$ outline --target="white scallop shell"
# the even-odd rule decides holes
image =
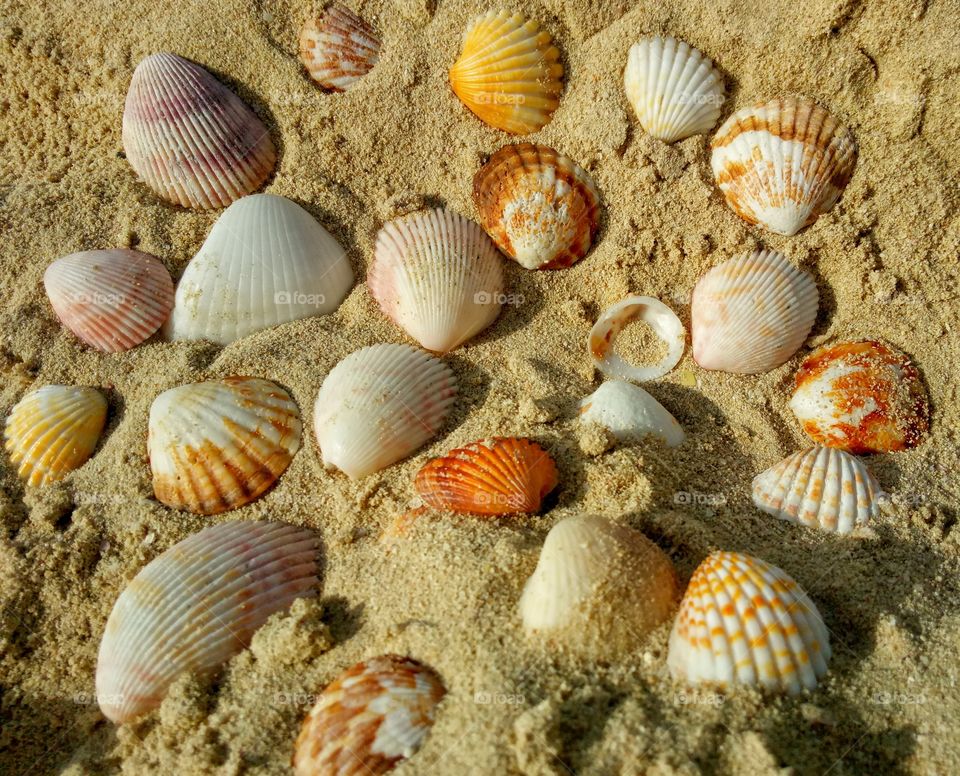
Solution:
[[[580,402],[580,421],[596,423],[608,429],[616,439],[623,441],[637,441],[648,435],[655,436],[671,447],[679,446],[686,438],[683,429],[670,412],[643,388],[621,380],[613,380],[604,383],[592,394]]]
[[[683,353],[685,342],[685,331],[682,323],[671,309],[655,298],[643,296],[629,296],[604,311],[592,328],[587,341],[588,352],[597,368],[607,376],[639,382],[655,379],[668,373],[679,361]],[[621,330],[634,320],[639,320],[649,324],[668,347],[667,354],[656,364],[640,367],[629,364],[615,351],[614,343]]]

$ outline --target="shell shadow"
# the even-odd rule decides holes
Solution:
[[[440,434],[430,443],[433,444],[448,437],[451,432],[458,428],[468,415],[475,409],[483,405],[489,392],[491,384],[491,377],[485,370],[458,354],[453,353],[444,355],[443,361],[453,370],[458,388],[458,396]]]
[[[328,626],[332,637],[337,645],[342,644],[360,631],[363,624],[365,607],[363,603],[353,604],[346,598],[339,596],[333,596],[322,599],[323,607],[323,620]]]

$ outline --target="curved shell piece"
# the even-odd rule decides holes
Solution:
[[[631,47],[624,75],[624,85],[628,100],[632,106],[642,127],[652,136],[665,142],[670,143],[698,134],[707,132],[716,124],[725,98],[723,80],[712,61],[695,48],[670,36],[647,36]]]
[[[313,80],[326,90],[338,92],[345,91],[374,67],[378,60],[381,43],[373,29],[362,19],[341,4],[334,2],[319,17],[308,19],[301,31],[299,41],[300,57]]]
[[[597,368],[608,376],[639,382],[655,379],[668,373],[679,361],[683,353],[686,335],[683,324],[672,310],[657,299],[643,296],[629,296],[604,311],[591,330],[587,343],[588,351]],[[651,366],[639,367],[630,365],[615,352],[614,343],[617,336],[626,325],[638,319],[650,325],[667,346],[668,351],[661,361]]]
[[[139,177],[162,198],[185,207],[203,209],[223,207],[259,188],[275,168],[276,152],[268,131],[250,107],[202,67],[171,53],[159,53],[147,57],[138,64],[132,77],[125,104],[122,126],[122,140],[127,159]]]
[[[604,383],[592,394],[581,401],[579,406],[580,422],[596,423],[608,429],[617,440],[626,442],[637,441],[650,434],[661,440],[670,447],[675,447],[683,443],[685,436],[683,429],[671,413],[643,388],[621,380],[613,380]]]
[[[715,552],[703,561],[692,576],[670,636],[667,662],[671,675],[692,685],[710,683],[725,686],[736,684],[754,685],[795,695],[803,689],[813,690],[826,671],[831,654],[828,632],[816,607],[794,580],[782,570],[755,557],[733,552]]]
[[[473,198],[483,227],[505,254],[527,269],[554,269],[568,267],[583,257],[590,249],[599,227],[600,196],[590,176],[576,163],[548,146],[527,143],[505,146],[496,152],[474,177]]]
[[[354,479],[370,474],[410,455],[439,432],[456,398],[457,388],[452,371],[442,361],[410,346],[381,344],[360,349],[346,357],[331,370],[321,386],[314,408],[314,429],[325,466],[339,469]]]
[[[815,281],[809,274],[795,267],[780,253],[773,251],[754,251],[731,259],[710,270],[698,282],[693,293],[691,307],[692,344],[694,359],[703,368],[743,374],[755,374],[769,371],[786,362],[804,342],[816,319],[819,297]]]
[[[857,147],[851,132],[825,110],[809,99],[791,97],[775,100],[739,110],[727,119],[713,138],[711,164],[716,181],[730,207],[744,220],[780,234],[793,235],[833,207],[852,175],[857,157]]]
[[[185,671],[208,675],[247,646],[254,632],[274,613],[285,609],[297,598],[308,594],[317,583],[316,540],[311,531],[282,523],[257,521],[234,521],[207,528],[176,544],[144,567],[118,597],[107,622],[100,646],[96,672],[96,698],[105,717],[118,724],[129,722],[159,705],[173,681]]]
[[[27,394],[11,410],[5,425],[5,447],[17,469],[18,476],[30,486],[39,486],[58,481],[88,460],[96,447],[106,421],[107,402],[103,394],[94,388],[57,385],[46,385]]]
[[[271,487],[285,470],[300,446],[302,427],[298,408],[286,391],[272,381],[251,377],[231,377],[180,386],[163,392],[152,403],[149,418],[148,449],[156,498],[170,507],[207,515],[217,514],[250,503]]]
[[[489,326],[497,317],[501,309],[505,288],[501,258],[491,240],[475,222],[448,210],[436,209],[402,217],[386,224],[378,235],[368,278],[370,292],[385,314],[426,349],[443,353],[455,348]]]
[[[432,669],[413,659],[396,655],[382,655],[365,660],[344,672],[322,692],[304,722],[296,743],[293,764],[295,776],[375,776],[386,773],[417,751],[434,723],[438,706],[446,691],[441,680]]]
[[[530,134],[548,123],[559,102],[562,85],[563,67],[559,60],[559,52],[548,33],[540,30],[538,22],[504,11],[492,11],[472,21],[466,32],[462,53],[449,72],[450,85],[463,104],[488,125],[513,134]]]
[[[177,287],[174,308],[165,331],[172,340],[206,339],[219,344],[227,344],[254,332],[302,318],[335,311],[349,291],[354,279],[350,263],[340,245],[308,212],[289,199],[269,194],[259,194],[243,198],[231,206],[219,217],[199,251],[187,266]]]

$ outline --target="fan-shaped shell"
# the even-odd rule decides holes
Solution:
[[[300,57],[312,79],[325,89],[338,92],[347,90],[364,75],[372,69],[378,60],[381,43],[373,29],[362,19],[339,3],[332,3],[319,17],[308,19],[301,31],[299,42]]]
[[[123,146],[128,160],[139,177],[159,196],[181,206],[203,209],[223,207],[259,188],[272,172],[276,161],[276,152],[268,131],[250,107],[202,67],[171,53],[157,53],[142,60],[135,69],[126,99],[122,127]]]
[[[640,387],[621,380],[613,380],[604,383],[592,394],[581,401],[579,408],[581,422],[596,423],[606,428],[620,441],[637,441],[648,435],[655,436],[671,447],[679,446],[685,439],[684,431],[672,414],[652,396]]]
[[[684,350],[686,334],[682,323],[671,309],[655,298],[642,296],[629,296],[604,311],[591,329],[587,342],[587,349],[596,367],[608,376],[639,382],[655,379],[668,373],[679,362]],[[621,330],[636,319],[647,323],[667,346],[667,353],[658,363],[647,366],[634,366],[628,363],[616,352],[614,343]]]

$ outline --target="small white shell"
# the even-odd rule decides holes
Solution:
[[[301,32],[299,42],[300,56],[312,79],[325,89],[340,92],[348,89],[374,67],[379,58],[380,42],[372,28],[362,19],[339,3],[332,3],[319,17],[308,19]]]
[[[580,401],[580,421],[596,423],[606,428],[620,441],[637,441],[648,435],[655,436],[671,447],[679,446],[686,438],[683,429],[669,411],[641,387],[619,380],[604,382],[593,394]]]
[[[600,371],[609,376],[637,382],[651,380],[667,374],[679,361],[683,353],[685,341],[685,331],[682,323],[673,311],[657,299],[643,296],[631,296],[622,300],[602,313],[590,332],[587,345],[589,354]],[[625,362],[614,350],[614,341],[621,330],[628,324],[637,319],[649,324],[668,347],[668,352],[659,363],[645,367],[635,367]]]

